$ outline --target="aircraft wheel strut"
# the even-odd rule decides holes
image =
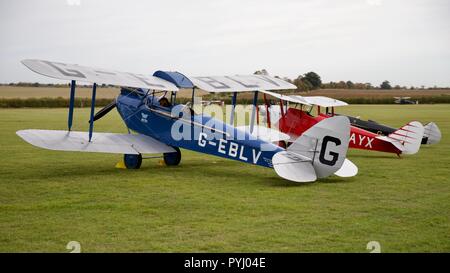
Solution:
[[[163,155],[164,161],[167,166],[174,166],[179,165],[179,164],[181,160],[181,153],[179,148],[177,147],[171,147],[176,150],[174,151],[176,152],[168,153],[164,153]]]
[[[135,155],[137,154],[125,154],[124,157],[124,163],[127,169],[138,169],[141,167],[142,161],[142,156],[141,154]]]

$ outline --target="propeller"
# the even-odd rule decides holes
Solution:
[[[93,121],[95,121],[101,118],[111,111],[112,109],[116,107],[116,100],[113,101],[97,112],[94,116]]]

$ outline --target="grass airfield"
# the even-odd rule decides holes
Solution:
[[[36,148],[22,141],[14,132],[21,129],[66,129],[67,109],[0,109],[0,140],[2,156],[0,163],[0,252],[68,252],[65,245],[70,241],[80,241],[82,252],[367,252],[366,246],[369,241],[379,241],[382,252],[450,252],[450,242],[450,109],[448,105],[356,105],[338,109],[340,113],[356,115],[398,127],[412,120],[437,122],[444,136],[440,144],[423,148],[417,155],[400,158],[392,154],[351,150],[348,156],[359,168],[358,176],[348,179],[332,177],[308,184],[297,184],[280,179],[273,170],[183,150],[182,164],[177,167],[160,166],[159,159],[144,160],[141,170],[125,170],[113,168],[122,155],[49,151]],[[127,132],[118,114],[114,111],[95,124],[95,131]],[[87,131],[89,109],[75,109],[74,130]]]

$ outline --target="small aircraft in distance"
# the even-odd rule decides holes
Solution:
[[[410,97],[394,97],[395,101],[393,101],[397,104],[418,104],[418,101],[409,100],[412,98]]]
[[[281,177],[294,182],[309,182],[335,174],[342,177],[356,176],[358,168],[346,158],[350,134],[350,123],[347,117],[340,116],[332,117],[314,124],[286,149],[273,144],[286,139],[286,135],[269,128],[255,126],[258,93],[274,93],[270,91],[293,89],[297,87],[278,78],[263,75],[188,77],[178,72],[157,71],[151,76],[114,71],[83,66],[38,60],[23,60],[23,64],[35,72],[49,77],[71,81],[70,99],[67,131],[27,129],[16,132],[20,137],[34,146],[52,150],[111,153],[124,154],[124,165],[130,169],[139,169],[142,162],[142,154],[163,154],[164,161],[168,166],[178,165],[181,160],[180,148],[271,168]],[[176,104],[176,96],[180,87],[192,89],[192,106],[196,89],[200,89],[209,92],[231,92],[233,105],[229,124],[195,111],[187,104]],[[71,130],[73,117],[76,81],[93,83],[92,96],[89,125],[89,132],[77,132]],[[125,134],[93,132],[94,122],[116,108],[129,132]],[[237,96],[238,92],[254,92],[250,126],[236,127],[234,116]],[[94,115],[97,84],[121,86],[120,96]],[[291,99],[295,102],[308,105],[303,99]]]
[[[394,153],[398,155],[403,154],[414,154],[418,152],[421,144],[433,144],[439,142],[441,134],[437,125],[431,122],[424,127],[419,121],[413,121],[398,129],[379,124],[373,121],[364,121],[355,117],[347,116],[350,120],[351,128],[349,143],[350,148],[376,151]],[[291,95],[293,96],[284,96],[284,100],[297,99],[301,98],[311,105],[309,108],[302,105],[288,108],[274,105],[260,106],[259,111],[263,116],[269,114],[266,120],[271,120],[278,126],[280,131],[289,135],[291,140],[294,140],[316,123],[331,117],[342,116],[335,113],[335,107],[349,105],[342,101],[326,97],[319,96],[307,97]],[[317,106],[317,116],[312,116],[313,106]],[[286,143],[280,142],[281,146],[286,147]],[[321,112],[321,107],[325,108],[325,112]]]

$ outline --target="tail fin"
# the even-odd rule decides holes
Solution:
[[[405,154],[414,154],[419,151],[423,136],[424,132],[424,128],[422,124],[416,121],[412,121],[394,132],[388,135],[389,142],[390,141]]]
[[[426,142],[422,144],[435,144],[440,142],[442,136],[439,127],[433,122],[428,122],[424,127],[424,137],[426,140]]]
[[[330,176],[339,170],[343,164],[345,160],[349,142],[350,132],[350,123],[348,118],[344,116],[335,116],[321,121],[306,131],[285,151],[280,152],[275,155],[272,160],[274,168],[278,175],[286,179],[298,182],[309,182],[314,181],[318,178]]]

